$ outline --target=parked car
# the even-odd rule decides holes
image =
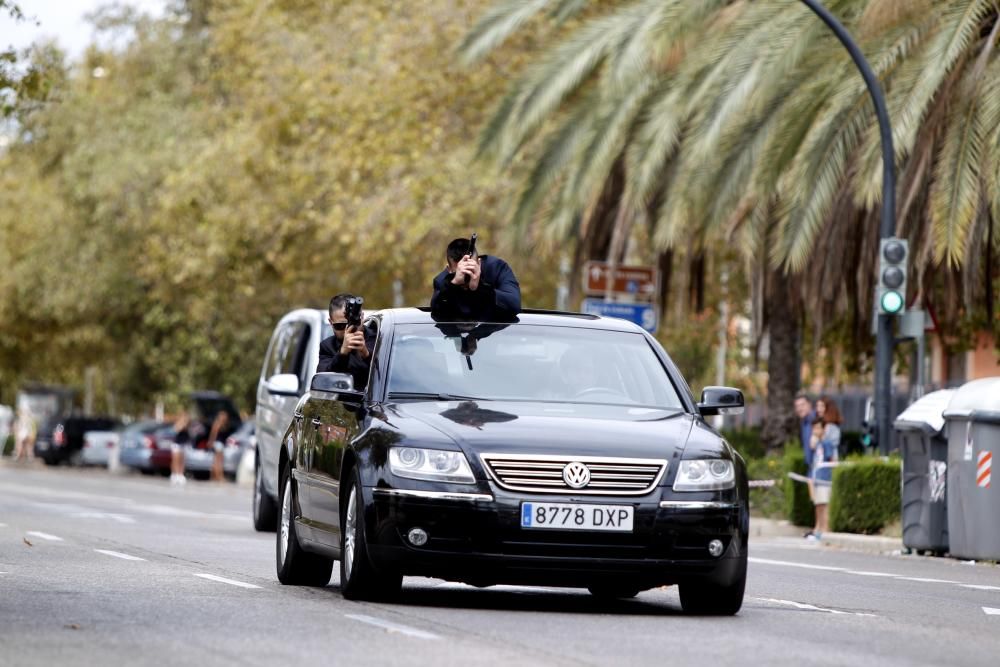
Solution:
[[[230,436],[226,439],[225,460],[224,467],[226,476],[235,480],[244,455],[254,457],[256,445],[256,425],[254,419],[248,419]]]
[[[169,474],[170,466],[170,448],[175,432],[171,423],[150,420],[135,423],[122,430],[119,447],[119,460],[121,465],[138,470],[144,474]]]
[[[85,465],[107,467],[109,462],[112,449],[118,445],[120,433],[118,430],[92,430],[84,433],[81,463]]]
[[[293,418],[296,404],[305,392],[317,367],[320,342],[333,334],[326,311],[314,309],[300,309],[287,313],[276,325],[264,358],[256,395],[256,448],[252,510],[253,524],[257,531],[275,531],[277,517],[278,473],[279,452],[282,439]]]
[[[356,392],[350,374],[318,373],[312,378],[310,391],[300,399],[279,451],[279,528],[276,540],[276,574],[283,584],[325,585],[339,559],[341,592],[348,599],[375,599],[399,593],[403,575],[429,576],[484,586],[506,584],[584,587],[600,597],[630,597],[645,589],[677,583],[685,612],[734,615],[742,605],[746,577],[749,513],[747,476],[743,459],[703,418],[708,415],[742,412],[744,399],[740,390],[708,386],[698,403],[674,363],[655,339],[631,322],[588,315],[525,311],[515,323],[471,325],[434,322],[426,309],[385,310],[374,318],[379,330],[367,389]]]
[[[215,442],[209,442],[213,422],[219,413],[224,413],[228,416],[227,424],[219,434],[218,442],[222,443],[224,472],[234,477],[237,469],[239,452],[238,447],[226,444],[229,437],[238,430],[242,423],[239,413],[229,397],[216,391],[200,391],[191,393],[192,413],[196,422],[190,430],[192,438],[184,447],[184,470],[199,478],[206,478],[210,475],[215,455]]]
[[[115,429],[120,426],[117,420],[107,417],[91,417],[72,416],[50,421],[39,429],[35,444],[35,455],[49,465],[54,465],[65,462],[75,465],[82,463],[82,454],[84,435],[87,431],[106,431]]]

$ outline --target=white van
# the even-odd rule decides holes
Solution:
[[[278,323],[272,335],[262,368],[257,390],[256,428],[257,440],[253,501],[253,524],[257,531],[273,531],[276,527],[278,485],[278,469],[280,446],[286,431],[292,421],[296,405],[307,390],[317,367],[320,342],[333,334],[326,311],[315,309],[299,309],[286,314]]]

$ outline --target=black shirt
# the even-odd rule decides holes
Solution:
[[[477,289],[473,291],[451,283],[454,275],[446,269],[435,277],[433,283],[434,291],[431,301],[432,317],[441,320],[466,320],[482,322],[510,321],[521,311],[521,298],[519,284],[512,269],[504,260],[494,256],[482,255],[480,279]]]
[[[373,328],[365,327],[364,332],[366,346],[369,352],[369,359],[364,359],[358,354],[353,352],[347,355],[341,355],[342,341],[335,335],[329,337],[322,341],[320,345],[317,372],[332,372],[349,373],[354,377],[354,389],[363,390],[366,386],[369,373],[371,355],[373,351],[377,332]]]

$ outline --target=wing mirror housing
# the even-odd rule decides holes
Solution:
[[[266,383],[266,388],[269,393],[273,395],[286,396],[299,396],[299,380],[298,375],[287,373],[273,375]]]
[[[334,372],[321,372],[314,375],[311,382],[311,392],[334,394],[337,400],[350,403],[363,403],[364,392],[354,388],[353,378],[350,374]]]
[[[703,389],[701,400],[697,405],[699,411],[702,416],[723,415],[737,415],[743,413],[745,403],[742,391],[731,387],[709,386]]]

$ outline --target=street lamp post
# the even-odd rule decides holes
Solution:
[[[877,78],[858,46],[843,25],[817,0],[800,0],[823,20],[848,51],[865,81],[869,93],[875,106],[880,132],[883,167],[883,188],[880,239],[886,239],[894,236],[896,227],[895,178],[894,152],[891,125],[883,93]],[[877,324],[875,386],[875,416],[879,448],[883,454],[888,453],[891,433],[890,416],[892,392],[891,379],[893,344],[892,315],[877,313]]]

